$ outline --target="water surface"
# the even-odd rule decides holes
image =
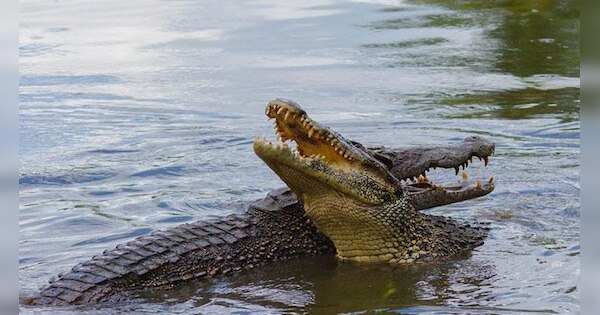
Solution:
[[[398,267],[345,265],[326,258],[281,263],[233,277],[186,284],[175,290],[148,293],[148,301],[84,313],[122,312],[135,313],[365,313],[513,313],[517,312],[572,313],[579,312],[579,158],[580,154],[579,79],[579,7],[576,1],[471,1],[427,0],[411,1],[340,1],[314,0],[293,4],[276,1],[46,1],[32,0],[21,3],[20,176],[20,294],[30,295],[55,275],[115,245],[172,225],[244,211],[244,205],[283,184],[251,151],[254,136],[273,133],[264,116],[264,105],[275,97],[297,100],[312,116],[357,142],[394,147],[457,142],[470,135],[487,136],[498,144],[488,169],[475,162],[470,176],[495,176],[497,189],[491,194],[479,199],[435,209],[431,213],[490,222],[493,229],[486,244],[471,253],[442,263]],[[39,314],[78,313],[82,310],[21,307],[21,312]],[[455,180],[451,172],[437,172],[431,176],[448,181]]]

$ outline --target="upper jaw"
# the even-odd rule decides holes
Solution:
[[[305,157],[317,158],[335,166],[341,167],[352,164],[362,164],[369,160],[369,156],[364,152],[355,148],[352,144],[340,135],[327,127],[311,119],[301,107],[293,101],[281,99],[277,99],[268,103],[264,113],[271,119],[274,119],[274,124],[275,132],[280,141],[285,143],[288,139],[296,142],[296,149],[300,156]]]
[[[282,143],[274,144],[263,138],[257,138],[254,143],[254,151],[271,168],[295,191],[301,188],[294,189],[294,179],[290,178],[290,171],[297,176],[310,177],[312,181],[316,180],[341,192],[356,196],[356,192],[369,190],[371,196],[363,201],[369,203],[377,203],[379,199],[384,200],[390,199],[386,197],[378,198],[384,195],[398,195],[400,191],[400,183],[387,169],[384,165],[371,156],[367,150],[356,147],[349,141],[327,127],[311,119],[299,105],[291,101],[276,99],[267,105],[265,113],[269,118],[274,119],[274,126],[276,135]],[[296,143],[295,149],[285,141],[292,140]]]
[[[298,104],[290,100],[276,99],[267,105],[265,112],[270,119],[274,119],[274,125],[275,133],[282,143],[292,139],[296,144],[296,150],[299,156],[320,160],[331,167],[342,171],[366,167],[374,171],[379,172],[381,176],[388,177],[396,184],[396,179],[390,174],[385,166],[371,155],[369,151],[361,147],[357,147],[353,143],[329,128],[311,119]]]
[[[495,153],[495,144],[491,141],[485,138],[477,136],[471,136],[456,144],[440,145],[430,146],[424,145],[398,150],[392,150],[381,147],[375,147],[369,148],[375,158],[384,163],[395,177],[401,180],[406,180],[415,179],[421,175],[425,177],[430,170],[438,168],[454,169],[456,175],[458,175],[461,169],[465,169],[477,159],[483,162],[486,167],[489,162],[489,158]]]

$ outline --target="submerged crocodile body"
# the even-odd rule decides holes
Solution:
[[[391,202],[407,204],[411,218],[405,222],[393,221],[385,223],[414,231],[387,245],[393,250],[394,245],[406,241],[410,251],[391,257],[387,249],[374,257],[364,254],[363,248],[351,248],[332,232],[332,224],[313,211],[315,202],[287,178],[276,172],[301,198],[288,188],[276,190],[250,205],[245,213],[232,215],[219,219],[188,223],[141,237],[116,247],[75,266],[68,272],[60,274],[35,296],[22,299],[24,304],[51,305],[82,304],[127,300],[137,297],[140,290],[171,287],[182,281],[226,275],[261,266],[272,262],[317,255],[337,255],[341,260],[373,261],[405,263],[415,260],[430,260],[455,254],[481,245],[487,235],[487,227],[443,217],[423,214],[419,210],[470,199],[488,194],[494,189],[492,181],[472,183],[467,181],[451,186],[436,186],[424,176],[429,169],[438,167],[451,169],[466,168],[475,156],[486,161],[494,151],[494,144],[480,137],[471,137],[456,145],[390,149],[382,147],[365,148],[360,143],[349,141],[311,120],[309,129],[300,135],[291,133],[299,127],[285,122],[289,119],[287,112],[306,115],[296,103],[276,99],[267,106],[267,115],[275,116],[279,136],[297,141],[299,150],[310,151],[307,140],[300,139],[302,135],[310,140],[316,130],[325,139],[329,134],[344,150],[340,155],[350,161],[364,163],[357,169],[364,170],[372,178],[379,176],[386,177],[395,196],[382,198],[383,202],[372,206],[376,208]],[[328,163],[338,168],[358,165],[332,159],[340,157],[319,147],[320,143],[313,141],[315,157],[311,163]],[[255,151],[270,167],[275,168],[264,154],[272,148],[281,150],[259,139],[255,144]],[[307,212],[305,202],[312,203]],[[407,225],[415,223],[416,231]],[[335,212],[334,206],[325,211]],[[358,232],[359,237],[370,237]],[[307,159],[302,152],[300,159]],[[347,195],[337,192],[335,196]]]

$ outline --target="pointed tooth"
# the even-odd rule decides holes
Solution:
[[[484,158],[484,166],[487,166],[489,161],[488,157],[484,157],[483,160]]]
[[[473,158],[472,155],[469,159],[469,162],[472,163],[473,162]]]
[[[459,167],[457,166],[454,167],[455,171],[455,175],[458,175],[459,171]]]
[[[287,122],[291,114],[288,110],[284,116],[284,121],[285,121]]]
[[[313,134],[314,134],[315,130],[311,128],[308,132],[308,135],[309,139],[312,138]]]
[[[285,109],[282,107],[278,109],[277,113],[278,115],[282,113]]]
[[[467,180],[468,178],[468,174],[465,169],[462,173],[462,176],[463,180]]]
[[[481,181],[477,181],[476,189],[477,188],[478,189],[482,189],[482,185]]]
[[[492,182],[493,184],[494,178],[494,177],[491,177],[489,180],[490,185]]]
[[[419,182],[423,182],[424,180],[424,178],[422,174],[420,176],[419,174],[418,180]]]

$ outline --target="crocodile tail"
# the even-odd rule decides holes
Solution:
[[[332,243],[314,227],[303,211],[302,205],[289,190],[279,190],[251,205],[247,213],[231,215],[218,219],[183,224],[166,230],[157,231],[117,246],[73,267],[70,271],[59,275],[53,280],[36,296],[22,300],[23,304],[32,305],[57,305],[97,303],[135,298],[136,290],[154,287],[167,287],[183,280],[198,279],[233,273],[263,265],[271,261],[284,260],[306,255],[332,254],[335,250]]]
[[[176,266],[177,262],[191,255],[214,251],[221,248],[227,247],[253,235],[255,228],[255,223],[249,215],[231,215],[221,219],[180,225],[170,229],[157,231],[149,235],[140,237],[124,244],[119,245],[73,267],[69,272],[60,274],[41,290],[39,296],[30,299],[28,304],[65,304],[90,303],[110,300],[113,295],[118,292],[123,295],[126,287],[133,283],[145,283],[149,285],[156,286],[178,282],[176,281],[205,276],[208,271],[201,268],[191,268],[187,270],[162,270],[160,277],[155,277],[158,270]]]

